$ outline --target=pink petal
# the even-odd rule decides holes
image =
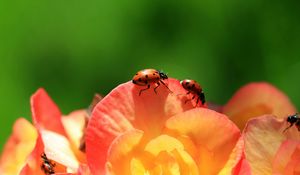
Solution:
[[[290,140],[285,140],[281,145],[278,151],[277,152],[273,162],[273,172],[276,174],[293,175],[298,171],[299,174],[299,169],[297,170],[300,164],[300,141]]]
[[[40,88],[32,96],[31,99],[31,106],[32,116],[34,124],[38,127],[39,127],[59,133],[63,135],[65,135],[65,131],[63,125],[61,121],[61,113],[57,106],[56,105],[48,95],[44,89]]]
[[[300,140],[300,136],[297,130],[295,128],[291,128],[285,133],[282,131],[287,127],[287,123],[283,120],[276,119],[273,115],[266,115],[264,116],[252,119],[249,121],[244,131],[245,149],[245,154],[251,168],[253,174],[272,174],[273,170],[273,161],[275,158],[276,154],[280,147],[282,142],[283,142],[287,139]],[[293,134],[290,132],[297,132],[298,134]]]
[[[246,123],[250,118],[266,114],[273,114],[280,118],[284,118],[288,115],[296,113],[296,109],[285,94],[273,86],[267,83],[261,83],[251,83],[239,89],[224,107],[223,109],[223,113],[229,116],[231,120],[232,120],[237,124],[240,129],[244,128]]]
[[[165,122],[169,117],[187,110],[193,108],[191,103],[184,104],[187,97],[183,96],[179,96],[176,94],[185,94],[186,92],[180,84],[178,80],[173,79],[169,79],[168,87],[175,93],[170,94],[169,90],[162,85],[157,90],[157,94],[155,94],[152,87],[148,90],[144,91],[139,97],[139,91],[146,87],[135,85],[131,82],[124,83],[113,90],[97,104],[93,112],[86,131],[86,152],[91,171],[93,174],[98,175],[104,171],[104,165],[107,159],[107,154],[108,148],[111,143],[117,136],[126,131],[135,128],[139,129],[152,136],[159,135],[161,132]]]
[[[243,155],[236,167],[233,170],[233,174],[236,175],[252,175],[252,172],[249,164],[245,157],[244,153]]]
[[[166,124],[167,132],[171,134],[176,138],[182,136],[188,137],[192,139],[197,149],[198,153],[196,158],[199,169],[199,174],[217,174],[223,168],[230,157],[230,155],[234,148],[240,136],[240,132],[238,128],[224,115],[208,109],[202,108],[197,108],[179,114],[169,119]],[[231,157],[232,159],[236,159],[235,157]],[[193,153],[190,155],[194,155]],[[236,163],[239,161],[235,161]]]

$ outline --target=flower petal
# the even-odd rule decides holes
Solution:
[[[51,131],[45,130],[41,130],[42,142],[43,140],[44,146],[44,151],[48,158],[57,162],[67,167],[72,172],[77,172],[78,167],[79,169],[79,164],[75,156],[72,151],[69,143],[66,137],[64,137],[64,136]]]
[[[219,175],[237,174],[239,174],[241,172],[240,167],[242,163],[243,162],[241,162],[244,156],[244,141],[243,137],[240,137],[235,147],[231,153],[229,158],[227,162],[223,168],[218,174]]]
[[[166,124],[167,132],[173,135],[181,135],[189,137],[192,139],[198,150],[197,162],[199,169],[199,174],[217,174],[225,165],[230,155],[240,136],[240,132],[238,128],[224,115],[208,109],[201,108],[197,108],[182,113],[175,116],[169,119]]]
[[[245,148],[245,156],[248,161],[251,168],[253,174],[272,174],[272,169],[273,169],[272,165],[277,151],[279,149],[282,142],[287,139],[300,140],[300,135],[292,134],[291,131],[298,132],[295,128],[291,128],[285,133],[283,133],[284,128],[286,128],[286,121],[278,119],[271,115],[267,115],[249,120],[244,132]]]
[[[296,113],[296,109],[285,94],[273,86],[267,83],[261,83],[252,83],[245,86],[239,89],[224,107],[223,109],[223,113],[229,116],[231,120],[235,122],[240,129],[244,128],[246,123],[250,118],[266,114],[273,114],[280,118],[284,118],[288,115]]]
[[[27,164],[23,169],[22,173],[28,173],[25,175],[33,175],[31,174],[40,175],[44,175],[41,169],[42,160],[41,156],[44,152],[49,160],[55,161],[56,165],[54,168],[55,172],[61,173],[62,172],[73,173],[77,172],[79,166],[77,161],[73,153],[70,148],[68,140],[63,136],[57,133],[51,131],[40,129],[38,137],[34,149],[28,157],[26,163]]]
[[[27,120],[23,118],[18,118],[14,124],[12,134],[5,145],[3,151],[0,161],[0,174],[11,175],[19,174],[17,173],[21,170],[25,163],[25,161],[27,157],[31,152],[34,147],[36,139],[37,139],[37,132],[32,124],[27,121]]]
[[[135,148],[140,142],[143,136],[143,132],[138,130],[132,130],[126,132],[115,139],[111,145],[111,146],[108,152],[108,163],[107,167],[110,174],[130,174],[129,169],[126,167],[129,167],[130,162],[129,162],[128,158],[133,156],[132,153]]]
[[[61,121],[61,113],[57,106],[56,105],[48,95],[44,89],[40,88],[32,96],[31,99],[31,106],[32,116],[34,124],[38,127],[39,127],[59,133],[66,136],[65,131],[63,125]]]
[[[239,163],[237,165],[233,170],[233,174],[236,175],[252,175],[252,172],[249,164],[245,157],[244,153],[242,159],[240,159]]]
[[[145,151],[150,153],[154,156],[158,156],[158,154],[162,151],[166,151],[170,152],[176,149],[183,150],[184,148],[183,144],[176,139],[171,137],[167,135],[161,135],[156,138],[152,139],[145,147]]]
[[[106,161],[106,153],[110,144],[117,136],[126,131],[135,128],[139,129],[152,136],[158,136],[161,132],[167,119],[172,116],[183,111],[193,108],[191,103],[184,104],[187,97],[181,97],[175,94],[185,94],[186,92],[180,84],[178,80],[173,79],[169,79],[168,86],[174,93],[171,94],[165,86],[161,85],[157,90],[157,94],[155,94],[152,86],[149,90],[145,90],[139,97],[140,90],[146,88],[143,86],[139,86],[135,85],[131,82],[124,83],[113,90],[97,104],[94,109],[86,131],[86,153],[91,170],[93,174],[98,175],[104,170],[104,165]]]
[[[300,163],[300,141],[290,140],[285,140],[281,145],[278,151],[277,152],[273,162],[273,172],[276,174],[293,175],[298,171],[299,174],[299,168],[298,170],[295,168],[299,167]]]
[[[79,161],[79,162],[84,163],[86,162],[86,157],[84,153],[79,150],[80,146],[80,142],[83,136],[83,133],[86,126],[86,120],[87,114],[86,110],[79,110],[75,111],[66,116],[63,116],[61,119],[68,137],[71,144],[71,147],[76,156]]]

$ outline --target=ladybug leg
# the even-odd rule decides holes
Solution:
[[[148,84],[147,88],[143,89],[140,90],[139,95],[140,96],[142,92],[150,88],[150,84]]]
[[[201,92],[199,96],[199,97],[201,101],[201,102],[203,106],[206,101],[205,100],[205,96],[203,92]]]
[[[156,89],[161,85],[159,84],[161,83],[157,82],[157,85],[154,89],[154,91],[157,95],[157,93]]]
[[[296,124],[296,126],[299,132],[300,130],[300,120],[298,120]]]
[[[284,128],[283,133],[288,129],[292,127],[294,124],[295,123],[291,123],[290,126],[288,126],[285,130]]]
[[[159,81],[172,93],[173,93],[165,83],[161,80]]]

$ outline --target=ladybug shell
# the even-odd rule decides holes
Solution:
[[[159,82],[160,78],[161,80],[160,73],[160,72],[154,69],[145,69],[143,70],[142,70],[136,73],[132,79],[132,82],[137,85],[142,86],[146,86],[146,85]]]
[[[180,82],[184,89],[185,89],[190,92],[194,94],[201,94],[202,90],[201,86],[194,80],[193,80],[185,79],[187,80],[183,80]]]

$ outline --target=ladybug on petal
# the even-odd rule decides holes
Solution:
[[[132,83],[139,86],[147,86],[147,88],[143,89],[140,90],[139,94],[140,96],[142,92],[150,88],[151,85],[155,84],[157,86],[154,88],[154,92],[157,93],[156,89],[162,84],[171,92],[172,92],[168,87],[163,80],[164,80],[168,79],[167,75],[164,73],[160,71],[153,69],[145,69],[136,73],[132,79]]]
[[[48,159],[45,153],[44,152],[41,156],[43,162],[41,166],[41,168],[44,172],[46,175],[50,175],[55,173],[54,168],[56,165],[54,162]]]
[[[205,103],[205,96],[201,86],[194,80],[186,79],[180,82],[183,88],[188,91],[186,95],[191,94],[194,96],[191,99],[186,101],[185,104],[188,101],[195,99],[197,96],[196,106],[201,100],[201,104],[204,105]]]

